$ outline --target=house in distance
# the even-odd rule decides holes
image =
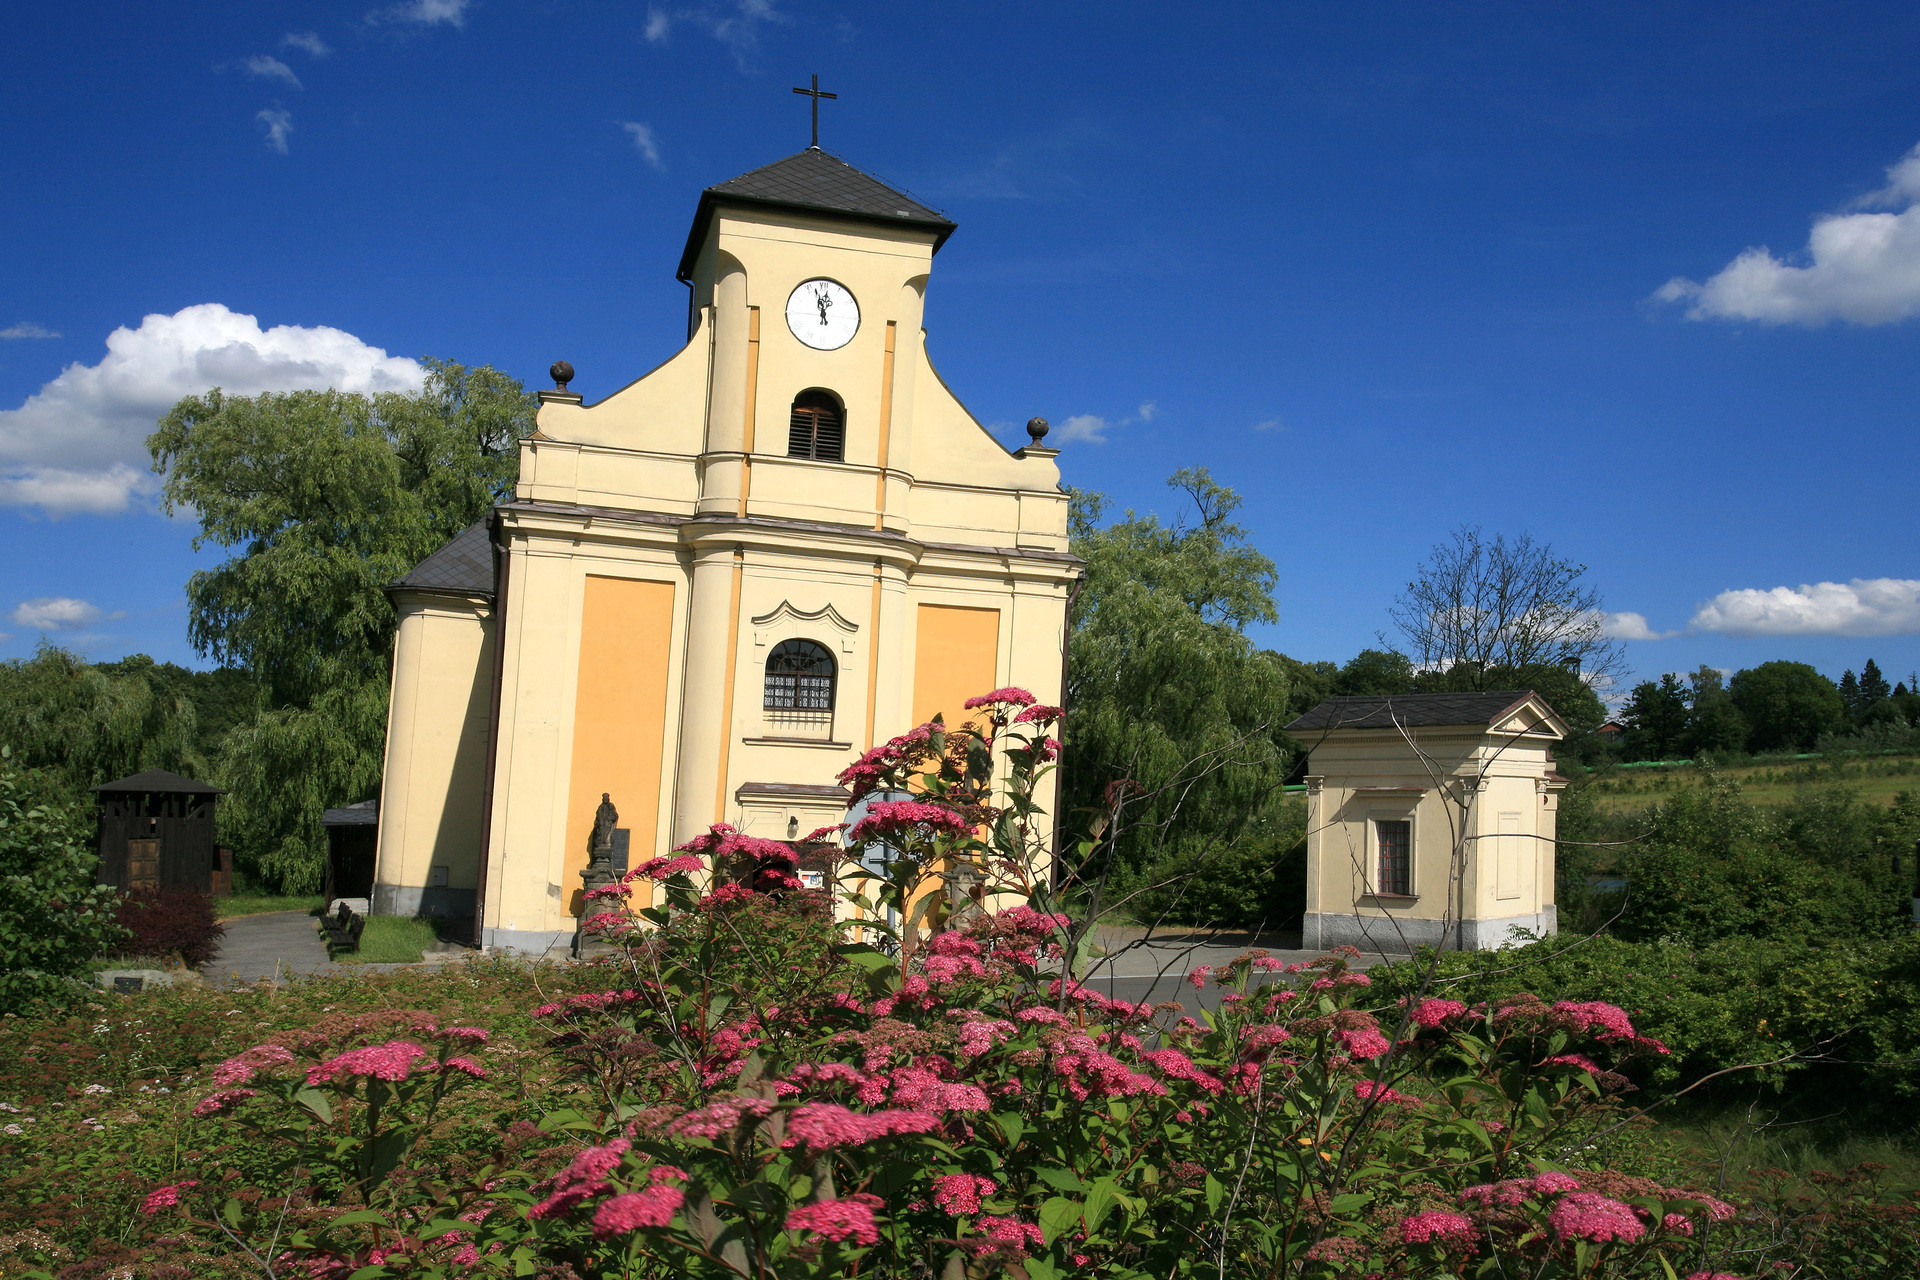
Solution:
[[[1517,929],[1546,935],[1557,931],[1554,873],[1559,795],[1568,781],[1553,770],[1551,744],[1567,735],[1567,725],[1532,691],[1330,698],[1286,727],[1308,750],[1307,896],[1302,946],[1318,950],[1344,944],[1374,952],[1408,952],[1425,944],[1451,949],[1494,948],[1514,942]]]

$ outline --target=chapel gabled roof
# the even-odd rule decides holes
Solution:
[[[1532,691],[1485,691],[1475,692],[1338,697],[1328,699],[1286,726],[1286,732],[1297,736],[1304,732],[1340,729],[1382,729],[1451,726],[1492,726],[1504,723],[1530,701],[1537,703],[1549,719],[1543,723],[1558,736],[1565,736],[1566,726],[1538,694]]]
[[[427,556],[391,585],[391,589],[402,589],[470,595],[491,596],[496,588],[492,547],[486,521],[479,521],[463,530],[448,542]]]
[[[155,768],[146,770],[121,779],[91,787],[90,791],[104,793],[154,793],[215,795],[226,794],[225,790],[209,784],[185,778],[169,771]]]
[[[933,250],[936,254],[957,225],[933,209],[841,159],[814,147],[703,190],[676,278],[689,281],[717,204],[732,203],[831,213],[867,222],[916,226],[936,232]]]

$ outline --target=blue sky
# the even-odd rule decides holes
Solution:
[[[756,0],[700,6],[409,0],[388,6],[276,0],[242,6],[64,5],[17,10],[0,134],[0,537],[0,658],[28,655],[43,634],[103,658],[139,651],[191,663],[181,585],[196,563],[191,525],[156,515],[139,442],[156,411],[204,385],[403,385],[418,355],[497,365],[535,384],[563,356],[592,400],[656,364],[684,339],[685,292],[672,275],[699,189],[804,147],[808,73],[841,97],[822,106],[822,145],[946,211],[961,227],[937,260],[926,313],[935,365],[975,413],[1012,441],[1035,413],[1054,420],[1068,481],[1171,515],[1167,473],[1202,464],[1245,494],[1244,523],[1280,565],[1280,622],[1258,638],[1301,659],[1346,659],[1389,625],[1385,609],[1429,547],[1462,522],[1532,535],[1587,566],[1625,635],[1642,674],[1794,657],[1837,675],[1872,655],[1893,678],[1920,666],[1919,439],[1920,9],[1910,4],[916,5]]]

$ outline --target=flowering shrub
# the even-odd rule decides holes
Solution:
[[[1459,1275],[1498,1263],[1533,1276],[1671,1276],[1712,1269],[1729,1206],[1709,1196],[1581,1163],[1627,1084],[1617,1068],[1665,1050],[1604,1001],[1463,1001],[1395,993],[1348,969],[1349,952],[1291,965],[1257,951],[1190,975],[1219,1008],[1207,1016],[1113,1000],[1074,980],[1071,921],[1055,907],[1034,849],[1043,817],[1033,800],[1057,714],[1018,690],[994,691],[977,730],[926,725],[862,758],[847,780],[918,796],[873,807],[894,859],[874,896],[845,895],[859,918],[836,923],[832,897],[764,874],[792,853],[724,827],[634,873],[659,881],[660,903],[632,912],[611,892],[594,928],[622,946],[605,987],[548,1000],[535,1011],[592,1103],[548,1111],[526,1129],[577,1143],[562,1161],[504,1159],[450,1178],[410,1164],[449,1090],[486,1084],[476,1030],[364,1020],[326,1035],[280,1034],[217,1065],[195,1111],[271,1136],[309,1183],[292,1231],[267,1239],[268,1214],[231,1211],[258,1253],[281,1250],[289,1275],[513,1275],[565,1264],[577,1275],[674,1276],[1232,1276]],[[218,1194],[177,1181],[157,1190],[156,1214],[209,1215]],[[995,910],[961,909],[939,889],[964,866],[978,875]]]
[[[119,954],[143,956],[179,956],[184,963],[195,967],[212,959],[225,932],[209,895],[189,889],[169,887],[158,891],[124,898],[119,904],[115,921],[126,931],[129,939],[118,948]]]

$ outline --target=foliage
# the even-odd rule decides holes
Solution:
[[[1909,883],[1894,862],[1916,825],[1910,800],[1885,813],[1870,810],[1845,791],[1803,794],[1779,814],[1770,815],[1743,801],[1738,785],[1710,776],[1705,787],[1681,792],[1649,807],[1639,822],[1640,838],[1620,863],[1632,885],[1615,931],[1625,939],[1643,941],[1667,939],[1698,945],[1729,936],[1789,940],[1887,937],[1904,930]]]
[[[260,688],[261,710],[228,733],[224,751],[225,833],[270,889],[308,891],[319,883],[324,844],[319,818],[326,807],[371,795],[380,773],[394,613],[382,589],[508,494],[516,471],[515,440],[531,429],[533,402],[517,382],[493,370],[433,361],[421,395],[294,392],[232,398],[216,391],[179,401],[149,440],[167,511],[192,509],[201,521],[197,542],[244,550],[189,580],[190,636],[200,652],[245,670]]]
[[[1742,751],[1753,735],[1753,727],[1724,685],[1721,671],[1703,664],[1689,678],[1691,684],[1687,730],[1680,747],[1687,754],[1702,758]]]
[[[1306,874],[1305,843],[1307,808],[1303,801],[1289,800],[1279,806],[1258,839],[1245,837],[1228,847],[1167,860],[1159,868],[1158,882],[1142,890],[1129,911],[1137,919],[1270,931],[1296,926],[1305,910]]]
[[[163,667],[142,655],[112,664],[91,665],[75,653],[42,643],[32,658],[0,661],[0,741],[11,748],[16,767],[43,770],[60,780],[63,796],[76,803],[87,800],[86,788],[151,768],[161,768],[191,776],[207,772],[208,760],[202,752],[195,699],[174,678],[174,673],[191,676],[178,667]]]
[[[1271,595],[1276,570],[1229,518],[1241,499],[1200,470],[1177,472],[1170,483],[1188,493],[1199,511],[1194,527],[1133,514],[1102,528],[1096,525],[1104,502],[1095,495],[1080,495],[1075,505],[1072,546],[1089,563],[1072,615],[1067,699],[1076,713],[1064,736],[1062,807],[1069,815],[1101,810],[1112,786],[1124,782],[1137,789],[1135,820],[1111,847],[1120,871],[1137,877],[1163,857],[1185,858],[1233,844],[1256,827],[1279,798],[1278,783],[1293,749],[1280,730],[1291,717],[1285,658],[1256,649],[1239,628],[1276,617]]]
[[[1433,991],[1469,1003],[1510,998],[1524,992],[1549,1000],[1607,1000],[1623,1007],[1641,1031],[1668,1046],[1669,1054],[1641,1060],[1632,1072],[1644,1084],[1669,1087],[1731,1069],[1736,1073],[1720,1083],[1729,1097],[1749,1096],[1755,1081],[1775,1090],[1796,1085],[1844,1107],[1858,1119],[1920,1094],[1920,937],[1911,934],[1875,941],[1825,945],[1733,936],[1696,946],[1677,942],[1633,942],[1602,934],[1584,938],[1555,937],[1499,952],[1450,952],[1438,957]],[[1368,972],[1388,989],[1401,989],[1426,979],[1431,955]]]
[[[1478,526],[1461,526],[1432,552],[1388,612],[1408,640],[1421,669],[1446,671],[1457,687],[1480,689],[1526,688],[1530,685],[1511,683],[1513,674],[1551,667],[1589,678],[1620,674],[1624,664],[1623,645],[1604,634],[1600,595],[1583,581],[1586,567],[1557,557],[1549,545],[1536,543],[1524,533],[1510,541],[1503,533],[1485,541]]]
[[[345,963],[417,963],[424,953],[436,944],[439,936],[430,920],[405,917],[377,915],[365,919],[357,951],[329,950],[334,960]]]
[[[1622,746],[1626,760],[1662,760],[1679,758],[1686,749],[1689,721],[1689,709],[1687,693],[1678,676],[1668,673],[1661,676],[1658,682],[1646,681],[1635,686],[1621,716],[1627,730]]]
[[[84,844],[85,829],[75,810],[23,805],[17,793],[17,776],[12,770],[10,752],[0,746],[0,1012],[11,1016],[44,1001],[71,1001],[83,994],[77,979],[95,953],[116,945],[124,934],[114,921],[115,891],[94,883],[98,857]]]
[[[1839,728],[1845,709],[1835,684],[1806,663],[1774,661],[1737,672],[1727,686],[1732,701],[1750,727],[1747,749],[1760,752],[1788,749],[1810,751],[1820,734]]]
[[[207,894],[179,887],[162,887],[158,892],[128,896],[119,902],[115,921],[129,936],[115,950],[122,955],[157,956],[178,956],[182,962],[195,967],[212,959],[226,930],[216,914],[213,901]]]

